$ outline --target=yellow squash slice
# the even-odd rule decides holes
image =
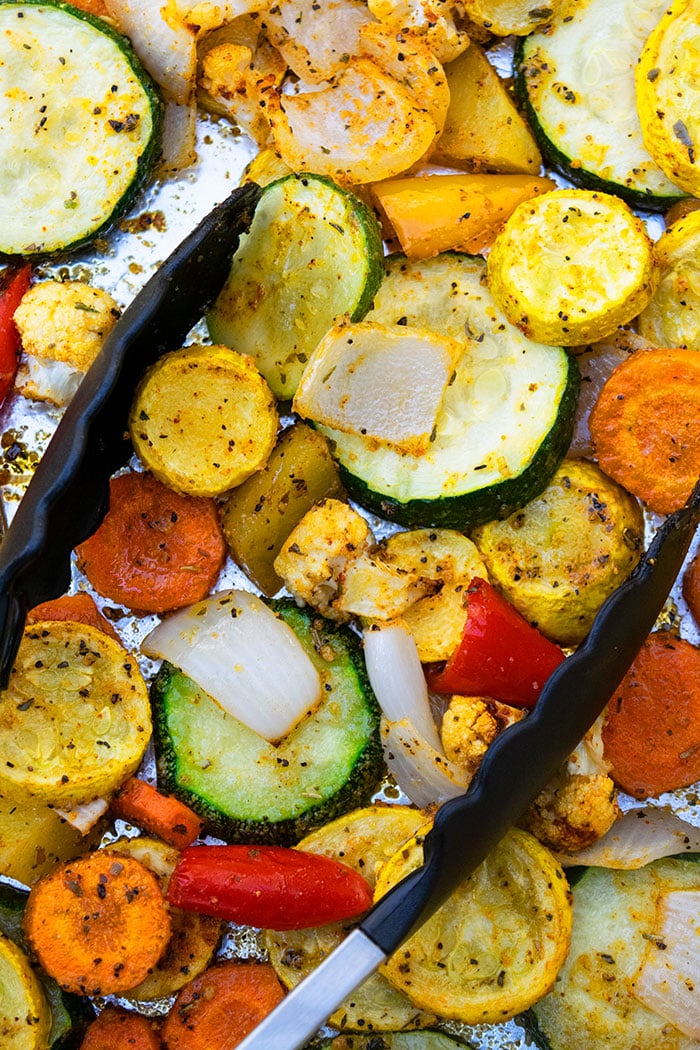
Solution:
[[[532,339],[549,345],[574,346],[600,340],[637,316],[650,300],[656,284],[651,242],[642,223],[619,198],[605,193],[565,189],[548,193],[517,206],[496,240],[488,261],[488,280],[492,294],[511,322]]]
[[[218,496],[239,484],[265,465],[275,443],[278,425],[278,416],[272,392],[250,358],[223,346],[189,346],[164,355],[146,373],[137,390],[129,420],[132,441],[139,458],[160,481],[177,491],[194,496]]]
[[[0,1044],[4,1050],[43,1050],[47,1047],[51,1026],[51,1013],[38,978],[34,972],[25,953],[12,941],[0,932]]]
[[[537,29],[543,29],[548,23],[567,11],[567,0],[550,0],[542,4],[533,3],[529,0],[463,0],[467,15],[477,25],[498,36],[519,35],[526,35]]]
[[[136,661],[118,643],[97,628],[71,622],[45,621],[26,628],[0,711],[0,793],[23,801],[35,798],[64,808],[110,793],[139,767],[151,735],[151,721],[148,691]]]
[[[637,328],[643,337],[658,346],[690,348],[700,350],[700,211],[691,211],[668,228],[654,245],[654,253],[659,275],[659,282],[653,297],[637,320]]]
[[[646,148],[666,175],[683,190],[695,196],[700,195],[700,171],[698,167],[698,149],[700,141],[700,2],[696,0],[672,0],[644,46],[636,71],[637,106]]]
[[[382,967],[392,986],[403,991],[416,1006],[467,1024],[503,1022],[529,1007],[549,991],[568,952],[573,915],[569,890],[563,871],[550,852],[528,833],[513,828],[469,878],[458,887],[445,904]],[[380,872],[375,893],[376,900],[423,862],[421,835],[401,848]]]

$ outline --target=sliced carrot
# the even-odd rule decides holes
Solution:
[[[162,1045],[158,1031],[152,1019],[114,1006],[107,1006],[90,1025],[80,1046],[80,1050],[161,1050]]]
[[[169,910],[156,876],[135,859],[104,851],[97,851],[58,868],[33,886],[29,896],[24,917],[24,929],[27,940],[45,970],[67,991],[94,996],[126,992],[141,982],[157,962],[167,945],[171,930]]]
[[[283,998],[284,992],[272,966],[268,963],[225,961],[212,967],[194,980],[180,992],[162,1030],[163,1044],[169,1050],[230,1050],[238,1045],[275,1007]]]
[[[689,785],[700,779],[700,648],[660,630],[650,635],[608,705],[608,716],[602,732],[605,758],[611,763],[611,777],[629,794],[642,798]]]
[[[698,551],[685,570],[683,578],[683,595],[687,603],[691,613],[697,624],[700,626],[700,551]]]
[[[112,626],[100,611],[93,598],[84,591],[73,595],[65,595],[56,599],[39,604],[29,611],[27,615],[27,624],[33,624],[44,620],[55,621],[55,620],[85,623],[99,629],[121,644],[121,640]]]
[[[152,834],[157,836],[170,845],[180,849],[187,847],[200,835],[204,823],[188,806],[172,796],[163,794],[150,784],[136,777],[132,777],[123,784],[112,799],[111,808],[113,815],[136,825]]]
[[[134,610],[161,613],[194,603],[209,594],[225,559],[226,547],[219,523],[216,505],[213,500],[182,495],[173,491],[148,473],[127,473],[112,479],[110,483],[110,509],[96,533],[77,548],[79,566],[99,593]]]
[[[685,503],[700,473],[700,355],[696,350],[655,348],[635,352],[616,368],[603,388],[590,416],[590,432],[599,464],[604,471],[654,511],[664,514],[679,508]]]

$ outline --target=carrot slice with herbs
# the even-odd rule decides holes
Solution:
[[[607,719],[602,732],[605,759],[611,764],[611,777],[629,794],[643,798],[689,785],[700,779],[700,648],[667,632],[660,631],[650,634],[608,705]]]
[[[158,837],[170,845],[180,849],[187,847],[199,836],[204,823],[190,807],[172,796],[163,794],[150,784],[136,777],[132,777],[123,784],[112,799],[111,806],[112,814],[116,817],[132,823]]]
[[[169,910],[156,876],[133,858],[118,856],[106,851],[95,851],[63,866],[36,883],[30,892],[24,916],[24,930],[27,940],[43,967],[64,990],[94,996],[126,992],[141,982],[157,962],[169,941],[171,929]]]
[[[700,473],[700,354],[695,350],[683,348],[656,348],[635,352],[615,369],[602,390],[590,416],[590,432],[600,467],[652,510],[664,514],[678,509],[685,503]]]
[[[42,621],[64,621],[85,623],[102,631],[121,644],[119,636],[106,618],[100,611],[93,598],[84,591],[73,595],[66,595],[37,605],[28,612],[26,620],[27,624],[32,624]]]
[[[212,499],[184,495],[174,492],[148,473],[127,473],[113,478],[110,483],[110,509],[96,533],[77,548],[78,562],[96,591],[111,600],[138,611],[161,613],[192,604],[206,596],[212,588],[225,559],[226,547],[219,523],[216,505]]]
[[[80,1050],[161,1050],[162,1045],[158,1031],[152,1020],[142,1015],[114,1006],[107,1006],[89,1026],[80,1046]]]
[[[227,961],[215,965],[194,980],[180,992],[162,1030],[163,1043],[167,1050],[230,1050],[237,1045],[274,1009],[284,996],[284,991],[272,966],[268,963]]]

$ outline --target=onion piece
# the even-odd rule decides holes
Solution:
[[[321,695],[321,682],[318,672],[291,628],[254,594],[240,590],[229,590],[210,597],[168,617],[143,640],[142,649],[147,656],[164,658],[181,670],[211,696],[223,709],[270,742],[278,741],[292,730],[296,724],[316,707]]]
[[[398,620],[385,625],[374,624],[363,632],[365,661],[370,683],[385,717],[389,722],[398,723],[404,720],[409,720],[415,733],[419,735],[430,749],[444,757],[441,741],[433,718],[427,686],[414,639],[405,625]]]
[[[158,174],[160,178],[166,178],[194,164],[197,159],[195,144],[196,132],[197,107],[194,99],[182,104],[171,101],[165,103],[161,149],[161,155],[158,165]]]
[[[615,823],[608,833],[591,846],[570,855],[557,855],[563,866],[578,865],[582,864],[624,870],[637,869],[659,858],[689,852],[700,852],[700,829],[693,826],[682,820],[669,809],[651,808],[629,811]]]
[[[420,808],[463,794],[470,780],[468,773],[448,760],[443,754],[430,746],[408,718],[393,722],[382,719],[381,735],[386,764],[396,783],[414,804]]]
[[[700,1040],[700,996],[698,992],[698,980],[700,973],[700,890],[673,890],[659,896],[657,905],[655,926],[651,936],[646,934],[648,945],[642,964],[632,984],[633,994],[638,1000],[692,1039]]]
[[[110,802],[105,798],[99,797],[89,802],[76,805],[69,810],[58,808],[54,808],[57,815],[82,835],[86,835],[98,822],[107,811]]]
[[[175,10],[171,10],[159,0],[106,0],[106,6],[110,15],[129,38],[136,53],[144,66],[170,99],[179,103],[186,103],[192,98],[195,85],[197,28],[188,25],[180,18]]]

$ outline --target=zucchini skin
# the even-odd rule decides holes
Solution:
[[[527,88],[525,49],[526,37],[519,37],[515,45],[513,65],[515,76],[513,87],[516,99],[527,120],[542,154],[545,164],[580,188],[616,195],[632,207],[651,212],[663,212],[683,198],[680,189],[678,195],[656,195],[632,189],[622,183],[609,181],[578,165],[554,145],[547,135],[539,121],[537,113],[531,102]]]
[[[0,0],[0,7],[19,8],[28,6],[49,7],[64,11],[69,15],[90,25],[116,43],[129,66],[140,83],[149,103],[153,128],[148,142],[138,161],[136,174],[103,223],[57,250],[16,253],[8,253],[0,250],[0,260],[15,258],[19,255],[37,260],[60,257],[85,246],[106,233],[130,206],[152,174],[155,166],[160,157],[165,105],[158,86],[143,66],[128,38],[104,20],[62,0]]]
[[[168,723],[168,693],[172,676],[181,673],[165,661],[153,682],[151,692],[153,702],[154,734],[159,780],[165,788],[193,808],[204,820],[208,832],[231,842],[293,845],[315,828],[370,800],[385,771],[380,733],[380,709],[369,682],[358,637],[346,627],[331,622],[308,610],[299,608],[291,598],[269,601],[270,606],[293,628],[308,624],[312,632],[338,644],[348,658],[356,689],[362,696],[371,727],[364,745],[356,756],[351,770],[341,787],[328,797],[317,800],[312,799],[302,812],[277,820],[267,818],[249,819],[226,812],[219,806],[182,783],[179,757],[170,735]],[[248,776],[249,791],[254,792],[254,772]]]
[[[574,356],[568,353],[569,366],[566,386],[561,399],[558,414],[554,424],[525,469],[517,476],[487,487],[458,495],[431,499],[420,498],[402,502],[372,489],[360,478],[352,474],[342,463],[338,463],[341,480],[348,492],[360,505],[392,522],[405,526],[442,527],[463,531],[508,516],[537,496],[545,489],[568,450],[571,442],[580,384],[580,370]]]

